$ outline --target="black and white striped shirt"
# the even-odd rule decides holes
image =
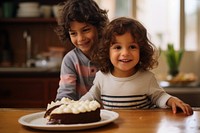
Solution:
[[[134,109],[151,108],[155,105],[158,107],[163,108],[167,108],[166,103],[167,101],[171,96],[164,91],[158,84],[156,79],[153,73],[149,71],[142,71],[144,72],[139,71],[135,74],[129,77],[123,78],[114,77],[111,73],[107,74],[104,74],[100,71],[96,73],[96,76],[94,80],[94,84],[88,93],[81,98],[81,100],[86,100],[86,99],[90,100],[94,99],[102,103],[103,107],[106,109]]]

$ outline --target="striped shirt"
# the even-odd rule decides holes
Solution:
[[[120,96],[115,96],[105,95],[101,95],[101,99],[104,106],[104,108],[111,109],[117,108],[118,109],[120,108],[125,109],[123,108],[130,109],[146,108],[150,108],[154,106],[151,104],[151,100],[149,99],[147,95],[136,95]]]
[[[139,71],[135,74],[129,77],[124,78],[120,78],[114,77],[111,73],[105,74],[104,74],[100,71],[96,73],[96,75],[93,85],[89,92],[80,99],[81,100],[86,100],[86,99],[90,100],[95,99],[101,103],[105,109],[136,109],[147,108],[151,108],[155,106],[162,108],[167,108],[166,103],[167,101],[171,96],[164,91],[158,84],[156,79],[153,73],[149,71],[142,71],[144,72]]]
[[[63,98],[64,97],[69,98],[75,100],[79,100],[79,98],[89,91],[93,83],[94,78],[97,71],[97,69],[91,62],[78,48],[74,48],[74,49],[67,53],[63,59],[61,66],[60,78],[59,85],[57,92],[56,100],[59,100]]]

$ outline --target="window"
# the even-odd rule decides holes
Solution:
[[[174,43],[176,49],[180,48],[179,47],[179,36],[180,38],[179,29],[179,16],[180,4],[178,0],[138,0],[137,3],[137,8],[136,15],[138,20],[143,23],[144,26],[146,27],[149,34],[151,41],[157,46],[162,48],[160,49],[166,49],[167,43]]]
[[[200,40],[197,39],[199,38],[198,36],[200,33],[199,34],[200,28],[200,26],[198,24],[200,21],[200,1],[198,0],[185,0],[185,49],[191,51],[196,51],[194,50],[198,49],[198,45],[197,45],[200,41]]]
[[[199,35],[200,29],[199,23],[200,19],[200,0],[125,0],[127,1],[121,0],[96,0],[98,4],[99,4],[101,8],[109,10],[108,15],[111,20],[117,17],[124,16],[137,18],[147,29],[149,34],[149,37],[154,44],[162,49],[166,49],[167,43],[173,43],[176,49],[185,48],[186,51],[194,51],[198,48],[198,44],[200,43]]]
[[[111,20],[117,17],[124,16],[128,17],[132,17],[132,0],[95,0],[102,9],[104,9],[108,10],[108,16],[110,20]]]

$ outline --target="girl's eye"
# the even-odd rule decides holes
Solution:
[[[117,49],[121,49],[121,46],[115,46],[112,48]]]
[[[87,28],[83,29],[83,32],[87,32],[90,31],[90,28]]]
[[[77,34],[74,32],[69,32],[70,37],[71,36],[75,36]]]

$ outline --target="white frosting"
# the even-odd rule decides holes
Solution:
[[[68,98],[63,97],[60,101],[58,100],[55,102],[52,101],[51,103],[47,105],[47,110],[57,105],[66,104],[73,102],[75,101]]]
[[[100,104],[95,100],[91,101],[88,100],[84,101],[74,101],[67,98],[62,98],[61,101],[52,102],[50,105],[49,103],[47,108],[50,108],[57,105],[64,104],[59,107],[53,110],[51,113],[52,114],[68,113],[79,114],[79,113],[90,112],[96,110],[98,108],[100,108]]]

